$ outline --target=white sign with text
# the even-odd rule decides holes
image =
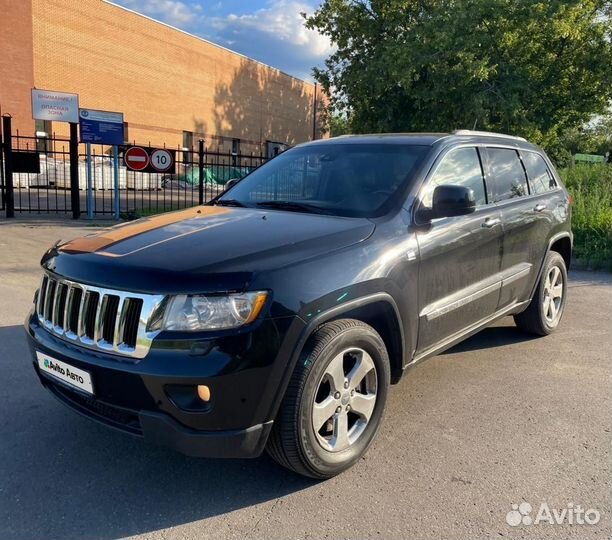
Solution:
[[[79,99],[77,94],[36,89],[32,89],[32,111],[34,119],[52,121],[69,122],[78,123],[79,119]]]

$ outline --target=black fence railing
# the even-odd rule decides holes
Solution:
[[[202,141],[192,148],[181,147],[173,149],[176,160],[173,173],[159,173],[137,172],[126,168],[123,161],[123,153],[127,147],[115,147],[103,145],[78,145],[77,182],[71,177],[70,139],[60,137],[36,137],[14,134],[8,138],[5,133],[3,150],[0,154],[0,180],[2,209],[5,205],[6,175],[11,174],[15,213],[73,214],[73,203],[81,203],[74,217],[87,215],[113,217],[119,209],[120,217],[135,217],[191,207],[208,201],[224,191],[227,181],[245,176],[268,159],[263,155],[233,153],[205,147]],[[11,145],[13,156],[21,152],[36,152],[39,165],[39,173],[6,171],[4,159],[7,144]]]

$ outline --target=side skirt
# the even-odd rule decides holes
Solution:
[[[437,343],[420,353],[416,354],[412,361],[404,366],[404,371],[422,361],[450,348],[460,342],[477,333],[481,330],[497,320],[507,315],[521,311],[529,302],[529,300],[520,303],[515,302],[494,313],[494,314],[482,320],[467,327],[459,332],[452,335]]]

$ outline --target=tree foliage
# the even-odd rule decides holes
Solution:
[[[325,0],[317,11],[306,19],[306,25],[330,37],[337,49],[326,61],[325,68],[315,70],[315,76],[331,97],[333,108],[350,118],[351,129],[356,132],[408,131],[447,131],[459,128],[489,129],[526,136],[547,146],[554,146],[563,132],[584,124],[595,114],[604,114],[612,98],[612,2],[599,0]]]
[[[347,134],[351,133],[351,128],[347,117],[339,114],[331,114],[329,122],[329,130],[331,136],[338,136]]]

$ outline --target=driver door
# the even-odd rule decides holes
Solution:
[[[500,212],[488,196],[479,150],[475,147],[452,148],[440,157],[422,188],[420,207],[431,208],[433,191],[437,185],[461,185],[471,188],[475,193],[476,209],[473,213],[463,216],[436,218],[417,227],[416,236],[420,253],[419,278],[419,328],[417,348],[417,355],[427,354],[441,347],[496,312],[500,290],[499,274],[501,267],[503,230]]]

